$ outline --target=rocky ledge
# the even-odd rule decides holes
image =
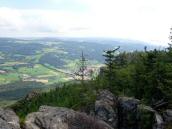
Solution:
[[[22,129],[172,129],[172,111],[170,108],[162,113],[159,113],[150,107],[146,106],[140,104],[139,100],[133,98],[123,97],[117,97],[107,90],[103,90],[97,95],[97,99],[95,103],[95,108],[91,110],[95,111],[92,116],[88,114],[75,111],[71,109],[60,107],[41,106],[38,112],[30,113],[26,118],[24,125]],[[0,109],[0,129],[21,129],[19,124],[19,119],[13,111],[9,109]]]
[[[109,125],[102,121],[94,118],[85,114],[85,113],[76,112],[76,111],[70,109],[58,107],[41,106],[38,112],[28,115],[25,122],[25,129],[113,129],[113,128],[109,126]]]
[[[19,118],[17,116],[12,110],[8,109],[0,109],[0,129],[20,129],[19,120]]]

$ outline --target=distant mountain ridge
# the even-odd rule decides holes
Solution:
[[[132,51],[136,50],[141,51],[139,50],[144,50],[144,48],[146,45],[148,49],[156,49],[154,48],[160,49],[164,48],[164,46],[156,45],[150,42],[141,41],[137,40],[126,39],[114,38],[84,38],[81,37],[81,38],[62,37],[45,37],[35,38],[29,37],[31,38],[0,38],[0,40],[3,39],[17,40],[21,40],[28,41],[26,40],[39,41],[59,41],[68,42],[70,41],[78,43],[93,43],[104,44],[116,46],[121,46],[121,48],[125,51],[132,50]]]
[[[146,45],[148,50],[155,49],[155,48],[158,49],[162,48],[161,46],[152,44],[147,42],[135,40],[126,39],[112,38],[69,38],[65,39],[61,38],[62,41],[70,41],[68,40],[80,42],[93,43],[105,44],[115,46],[115,47],[119,46],[122,48],[119,50],[124,51],[136,51],[134,50],[140,51],[144,50],[144,48]]]

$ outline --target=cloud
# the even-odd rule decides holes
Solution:
[[[33,33],[56,32],[57,30],[56,31],[52,25],[51,27],[51,22],[47,22],[44,20],[45,16],[41,14],[43,13],[42,12],[38,10],[37,11],[29,10],[21,10],[6,8],[0,8],[0,25],[1,35],[5,34],[9,35],[13,35],[13,34],[17,35],[18,34]]]
[[[123,38],[141,40],[155,42],[160,42],[166,44],[168,41],[169,29],[172,25],[172,17],[170,17],[172,11],[171,4],[171,0],[129,0],[67,0],[48,0],[57,4],[66,3],[66,8],[70,6],[68,5],[73,2],[72,6],[76,4],[77,6],[82,5],[88,9],[84,11],[74,10],[74,11],[66,9],[62,10],[54,9],[50,10],[42,9],[26,9],[4,8],[0,7],[0,36],[22,36],[20,35],[28,36],[58,36],[93,37],[106,37]]]
[[[167,43],[168,41],[169,29],[172,25],[172,17],[170,17],[172,11],[171,4],[172,4],[171,0],[117,0],[77,0],[83,2],[89,6],[91,11],[90,11],[92,15],[95,15],[92,17],[96,17],[96,20],[94,21],[95,29],[100,32],[101,30],[105,32],[106,33],[102,33],[102,35],[108,35],[111,37],[123,37],[133,39],[144,40],[146,41],[163,42]]]
[[[86,17],[79,15],[81,14],[77,14],[70,12],[63,11],[49,10],[29,9],[28,10],[24,9],[18,9],[4,8],[0,8],[0,27],[1,33],[0,31],[0,36],[17,36],[15,35],[22,36],[35,36],[33,35],[40,36],[45,36],[43,35],[52,36],[63,36],[67,35],[68,36],[72,36],[77,35],[77,31],[84,31],[88,29],[89,29],[87,22],[87,21]],[[74,33],[74,34],[71,33],[75,32]]]

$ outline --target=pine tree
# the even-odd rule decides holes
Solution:
[[[166,52],[166,57],[164,58],[165,62],[164,66],[165,66],[164,74],[165,74],[164,80],[165,86],[161,87],[162,92],[165,94],[168,100],[168,101],[171,105],[172,107],[172,93],[171,95],[172,91],[172,27],[170,30],[170,34],[169,38],[170,42]]]
[[[163,97],[161,90],[158,88],[161,87],[163,84],[163,80],[162,82],[163,74],[163,67],[159,67],[161,66],[161,60],[159,59],[160,55],[159,57],[159,50],[158,52],[155,48],[155,50],[147,52],[145,53],[147,53],[147,57],[144,66],[145,64],[145,70],[146,68],[145,73],[146,82],[147,84],[145,86],[145,97],[148,98],[149,98],[149,103],[155,104],[153,103],[155,103]]]
[[[115,61],[116,66],[119,66],[117,67],[122,68],[126,66],[127,64],[127,56],[126,52],[124,52],[120,53],[120,54],[116,56]]]
[[[82,50],[81,57],[81,58],[79,62],[79,67],[78,71],[74,73],[76,76],[79,76],[79,78],[81,81],[82,85],[84,85],[85,76],[87,75],[85,72],[87,68],[86,61],[87,61],[84,55],[83,51]]]
[[[104,52],[103,56],[105,57],[105,64],[106,66],[105,75],[107,79],[107,83],[109,84],[107,84],[109,89],[112,90],[113,90],[113,86],[116,84],[114,84],[115,76],[115,68],[116,70],[115,61],[116,53],[117,51],[120,47],[117,48],[113,50],[109,50],[105,51]]]
[[[133,80],[133,86],[131,87],[132,93],[137,99],[142,99],[145,93],[144,94],[144,89],[146,84],[145,73],[145,67],[143,61],[144,63],[146,56],[145,58],[145,53],[141,53],[135,52],[137,54],[133,55],[135,56],[134,66],[134,70],[132,74]]]
[[[143,98],[149,103],[157,103],[155,102],[163,98],[164,95],[163,94],[160,87],[162,87],[165,85],[164,82],[164,70],[165,70],[163,58],[164,58],[162,52],[155,49],[156,50],[148,51],[143,52],[145,53],[140,53],[138,56],[137,62],[135,64],[135,71],[133,75],[134,82],[134,86],[132,87],[135,97],[139,99],[143,99]]]

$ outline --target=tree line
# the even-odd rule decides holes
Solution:
[[[158,49],[150,50],[148,51],[146,46],[144,50],[145,51],[141,51],[129,52],[128,53],[124,52],[120,53],[119,51],[119,47],[115,49],[105,51],[104,55],[105,59],[105,63],[106,67],[104,67],[104,75],[100,74],[98,81],[102,80],[101,81],[100,85],[104,85],[110,90],[115,93],[129,96],[133,96],[138,99],[142,100],[142,101],[155,107],[158,105],[159,107],[167,105],[170,106],[172,105],[172,37],[170,34],[170,39],[171,43],[169,43],[168,47],[162,50],[156,50]]]

